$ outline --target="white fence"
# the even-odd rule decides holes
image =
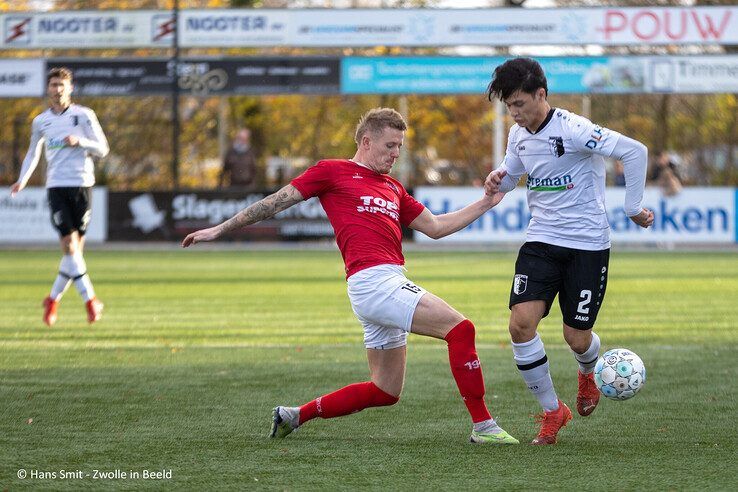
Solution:
[[[606,194],[608,217],[612,230],[611,238],[614,243],[629,243],[638,244],[656,242],[726,244],[738,243],[737,216],[738,189],[725,187],[696,187],[683,189],[677,196],[664,197],[658,188],[647,188],[644,197],[644,206],[655,212],[655,223],[650,229],[643,229],[632,223],[622,211],[625,188],[608,188]],[[51,224],[45,188],[32,187],[24,190],[13,199],[7,193],[0,196],[0,243],[55,243],[59,237]],[[501,203],[465,229],[439,241],[450,243],[466,243],[523,242],[530,217],[524,188],[517,188],[508,194]],[[414,196],[436,214],[454,211],[478,199],[482,189],[470,187],[419,187],[414,190]],[[89,242],[105,242],[108,237],[108,189],[96,186],[93,190],[93,213],[87,235]],[[417,232],[414,237],[417,242],[434,241]]]
[[[664,197],[658,188],[647,188],[644,197],[644,206],[655,212],[655,223],[650,229],[642,229],[627,218],[622,208],[625,192],[624,188],[607,188],[606,195],[608,218],[612,229],[611,240],[616,243],[674,242],[679,243],[736,243],[736,201],[738,197],[738,189],[723,187],[696,187],[683,189],[677,196]],[[465,229],[440,240],[447,242],[523,242],[530,217],[524,188],[517,188],[508,194],[501,203]],[[462,187],[420,187],[415,189],[414,196],[436,214],[454,211],[478,199],[481,195],[480,188]],[[422,234],[415,234],[415,240],[419,242],[433,241]]]
[[[28,187],[12,198],[8,192],[0,194],[0,243],[54,243],[58,241],[58,234],[51,223],[46,190],[40,187]],[[107,219],[108,215],[107,198],[107,187],[94,187],[92,195],[92,217],[86,235],[87,241],[96,242],[104,242],[107,237]]]

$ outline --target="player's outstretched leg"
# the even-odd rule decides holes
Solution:
[[[452,373],[469,412],[474,426],[469,442],[491,444],[517,444],[520,442],[502,429],[491,416],[484,400],[485,390],[484,379],[480,363],[475,346],[475,328],[472,322],[468,320],[463,320],[448,332],[445,339],[448,344],[449,361]]]
[[[572,418],[572,413],[568,406],[560,400],[558,400],[558,409],[551,411],[547,411],[536,416],[536,420],[540,422],[541,426],[540,430],[537,436],[530,444],[539,445],[548,445],[556,443],[558,431],[565,426]]]
[[[577,409],[578,413],[582,416],[588,416],[595,410],[600,398],[600,393],[594,381],[594,368],[599,356],[600,344],[600,340],[597,334],[592,331],[592,339],[589,347],[583,354],[574,353],[576,359],[579,365],[578,378]]]
[[[367,408],[393,405],[399,401],[399,397],[394,396],[383,391],[371,381],[355,383],[328,394],[319,397],[299,407],[276,407],[273,412],[273,421],[270,437],[284,437],[306,422],[318,417],[325,419],[338,417],[353,414]]]

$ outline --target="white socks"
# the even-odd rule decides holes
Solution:
[[[578,354],[572,351],[579,365],[580,372],[587,374],[593,371],[599,356],[600,344],[600,337],[594,332],[592,332],[592,339],[589,347],[583,354]]]
[[[55,301],[59,301],[71,283],[71,279],[67,275],[60,272],[54,282],[52,286],[51,292],[49,297]]]
[[[74,255],[64,255],[60,263],[59,273],[52,287],[50,297],[58,302],[72,281],[84,301],[88,301],[96,296],[90,279],[86,272],[87,268],[82,254],[78,253]]]
[[[552,411],[558,409],[558,398],[554,389],[549,370],[549,364],[542,341],[537,333],[534,338],[528,342],[518,343],[512,343],[513,353],[516,364],[528,388],[538,400],[540,404],[545,411]]]
[[[81,253],[77,253],[71,256],[74,265],[74,269],[72,277],[76,289],[84,301],[88,301],[95,297],[95,293],[88,275],[87,274],[87,270],[86,263]]]
[[[488,434],[498,434],[504,430],[499,426],[493,418],[484,421],[473,424],[473,430],[479,433]]]

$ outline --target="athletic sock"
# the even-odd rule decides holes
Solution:
[[[71,284],[71,278],[65,274],[59,272],[52,286],[51,291],[49,297],[55,301],[59,301],[62,297],[68,288]]]
[[[445,338],[448,345],[449,362],[452,374],[456,382],[461,395],[474,423],[482,422],[492,418],[484,401],[485,387],[483,374],[475,346],[475,328],[472,322],[465,319],[449,331]]]
[[[72,255],[63,255],[62,259],[60,260],[59,271],[57,276],[52,286],[49,297],[55,301],[59,301],[68,288],[76,274],[74,273],[76,268]]]
[[[600,337],[594,332],[592,332],[592,338],[590,346],[584,353],[580,354],[573,352],[576,359],[579,365],[579,369],[581,373],[586,374],[590,373],[593,371],[599,356],[600,344]]]
[[[96,296],[90,279],[87,273],[86,263],[81,253],[76,253],[72,258],[74,266],[73,279],[75,287],[82,298],[83,298],[85,302],[90,300]]]
[[[366,408],[393,405],[400,399],[385,392],[370,381],[349,385],[334,392],[324,395],[301,406],[299,410],[299,424],[301,425],[305,422],[318,417],[326,419],[347,415],[358,412]]]
[[[502,432],[503,430],[496,422],[494,419],[489,419],[484,421],[473,424],[473,428],[475,432],[486,434],[496,434]]]
[[[522,343],[512,343],[513,353],[516,364],[528,388],[538,400],[545,411],[552,411],[558,409],[558,398],[554,389],[549,370],[549,365],[542,340],[538,334],[532,340]]]

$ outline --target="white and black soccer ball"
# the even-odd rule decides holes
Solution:
[[[595,382],[599,390],[605,397],[616,400],[625,400],[633,397],[644,386],[646,379],[646,368],[638,355],[627,349],[619,348],[607,351],[599,358],[595,366],[594,373]]]

